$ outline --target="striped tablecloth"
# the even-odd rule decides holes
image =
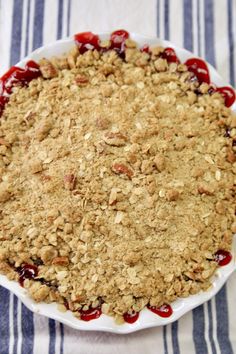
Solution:
[[[157,36],[167,39],[204,57],[217,68],[226,81],[234,85],[236,78],[235,66],[236,62],[236,0],[47,0],[0,0],[0,76],[9,66],[14,64],[34,49],[58,39],[80,31],[91,30],[95,32],[109,31],[120,28],[146,35]],[[129,335],[116,335],[96,332],[92,333],[74,330],[57,322],[32,313],[14,296],[4,289],[0,287],[0,354],[42,354],[46,353],[87,354],[106,354],[110,353],[133,354],[173,354],[208,354],[231,354],[236,352],[236,272],[214,299],[189,313],[177,322],[164,327],[145,330]]]

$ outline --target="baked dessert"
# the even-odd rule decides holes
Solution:
[[[145,46],[140,49],[126,31],[115,31],[109,41],[103,42],[91,32],[75,35],[75,47],[62,57],[42,59],[38,64],[32,61],[28,62],[25,69],[14,67],[1,78],[0,118],[0,272],[10,279],[19,281],[35,301],[58,302],[60,310],[70,309],[81,320],[97,319],[102,313],[114,316],[118,323],[135,321],[144,306],[161,316],[171,316],[171,302],[180,297],[186,297],[211,287],[211,278],[218,266],[227,264],[231,259],[232,236],[235,231],[236,117],[229,108],[235,100],[234,91],[228,87],[218,88],[211,84],[208,68],[202,60],[194,58],[181,64],[173,49]]]

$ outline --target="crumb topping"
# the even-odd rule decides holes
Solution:
[[[163,48],[151,48],[150,53],[140,52],[133,41],[128,40],[123,61],[114,50],[102,53],[95,50],[80,54],[76,47],[63,57],[41,60],[40,65],[42,76],[30,82],[29,87],[15,87],[0,121],[0,271],[12,279],[17,279],[18,274],[13,270],[25,263],[38,265],[37,279],[44,279],[46,283],[28,279],[23,282],[33,300],[50,302],[57,301],[62,309],[65,298],[72,311],[101,305],[103,313],[113,315],[119,320],[124,313],[131,310],[140,311],[145,305],[156,306],[171,302],[178,297],[185,297],[210,287],[210,279],[218,266],[213,257],[219,249],[230,250],[235,224],[236,146],[236,116],[225,106],[220,93],[208,94],[209,85],[192,80],[192,75],[183,64],[169,63],[159,56]],[[229,136],[224,133],[228,128]]]

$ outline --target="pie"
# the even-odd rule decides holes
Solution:
[[[210,82],[209,70],[203,60],[193,58],[182,64],[172,48],[144,46],[141,50],[125,30],[113,32],[109,41],[102,41],[90,32],[76,35],[73,49],[61,57],[43,58],[37,63],[30,61],[23,70],[14,66],[1,80],[0,126],[0,272],[12,280],[18,280],[36,302],[57,302],[61,311],[69,309],[79,318],[86,320],[99,317],[101,313],[114,316],[117,322],[134,321],[145,306],[163,316],[171,315],[171,302],[180,297],[187,297],[209,288],[217,267],[231,261],[232,235],[236,232],[235,211],[236,159],[236,117],[230,108],[235,99],[235,92],[229,87],[218,88]]]

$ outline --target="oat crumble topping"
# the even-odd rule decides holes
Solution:
[[[219,93],[208,94],[209,85],[191,81],[191,74],[183,64],[169,63],[160,57],[163,48],[152,48],[151,53],[140,52],[133,41],[126,40],[125,61],[113,50],[103,53],[94,50],[80,54],[76,46],[64,57],[40,60],[41,77],[32,80],[28,87],[16,87],[0,120],[0,272],[5,274],[11,279],[19,279],[15,269],[23,264],[38,264],[38,279],[44,279],[47,283],[26,279],[23,285],[35,301],[58,302],[63,311],[65,298],[71,310],[86,309],[101,304],[103,313],[115,316],[117,321],[122,321],[122,315],[129,310],[140,311],[145,305],[158,306],[209,288],[211,284],[210,279],[217,267],[213,255],[220,249],[231,250],[232,234],[236,231],[235,212],[236,156],[232,141],[236,136],[236,116],[225,106]],[[224,136],[226,128],[230,130],[230,137]]]

